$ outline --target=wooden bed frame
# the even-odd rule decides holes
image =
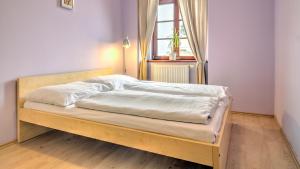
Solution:
[[[222,125],[220,133],[215,144],[197,141],[144,131],[118,126],[90,121],[51,113],[24,108],[24,96],[29,92],[43,86],[61,84],[76,81],[83,80],[102,75],[107,75],[112,73],[112,69],[103,69],[99,70],[95,70],[80,72],[41,76],[27,77],[18,79],[17,105],[18,117],[17,123],[18,133],[18,142],[21,143],[35,137],[54,129],[63,131],[108,142],[117,144],[142,150],[168,156],[201,164],[211,166],[215,169],[226,169],[227,154],[231,132],[231,117],[230,106],[227,108]]]

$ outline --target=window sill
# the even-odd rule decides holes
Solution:
[[[146,62],[151,62],[149,63],[154,62],[165,62],[174,63],[189,62],[198,62],[195,60],[149,60]]]

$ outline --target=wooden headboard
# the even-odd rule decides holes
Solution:
[[[19,78],[17,82],[17,109],[23,108],[23,107],[25,100],[24,98],[26,94],[38,88],[45,86],[61,84],[71,82],[77,81],[86,80],[90,78],[96,77],[98,76],[112,74],[112,69],[110,68],[105,68],[107,69],[102,69],[85,71],[77,72],[65,73],[48,75],[36,76],[29,77]]]

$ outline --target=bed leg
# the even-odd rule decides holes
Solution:
[[[220,156],[221,158],[220,154],[219,149],[218,147],[214,147],[213,150],[213,169],[224,169],[226,168],[222,168],[221,163],[222,162]]]
[[[19,119],[17,128],[18,130],[18,142],[21,143],[33,138],[40,135],[45,133],[51,130],[51,129],[44,127],[32,124],[27,122],[21,121]]]
[[[231,120],[231,112],[229,112],[227,117],[228,119],[223,132],[223,136],[221,142],[218,146],[213,147],[213,169],[226,169],[227,160],[229,148],[231,136],[232,123]]]

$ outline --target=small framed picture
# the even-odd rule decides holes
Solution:
[[[61,0],[61,5],[63,8],[72,9],[74,8],[74,0]]]

